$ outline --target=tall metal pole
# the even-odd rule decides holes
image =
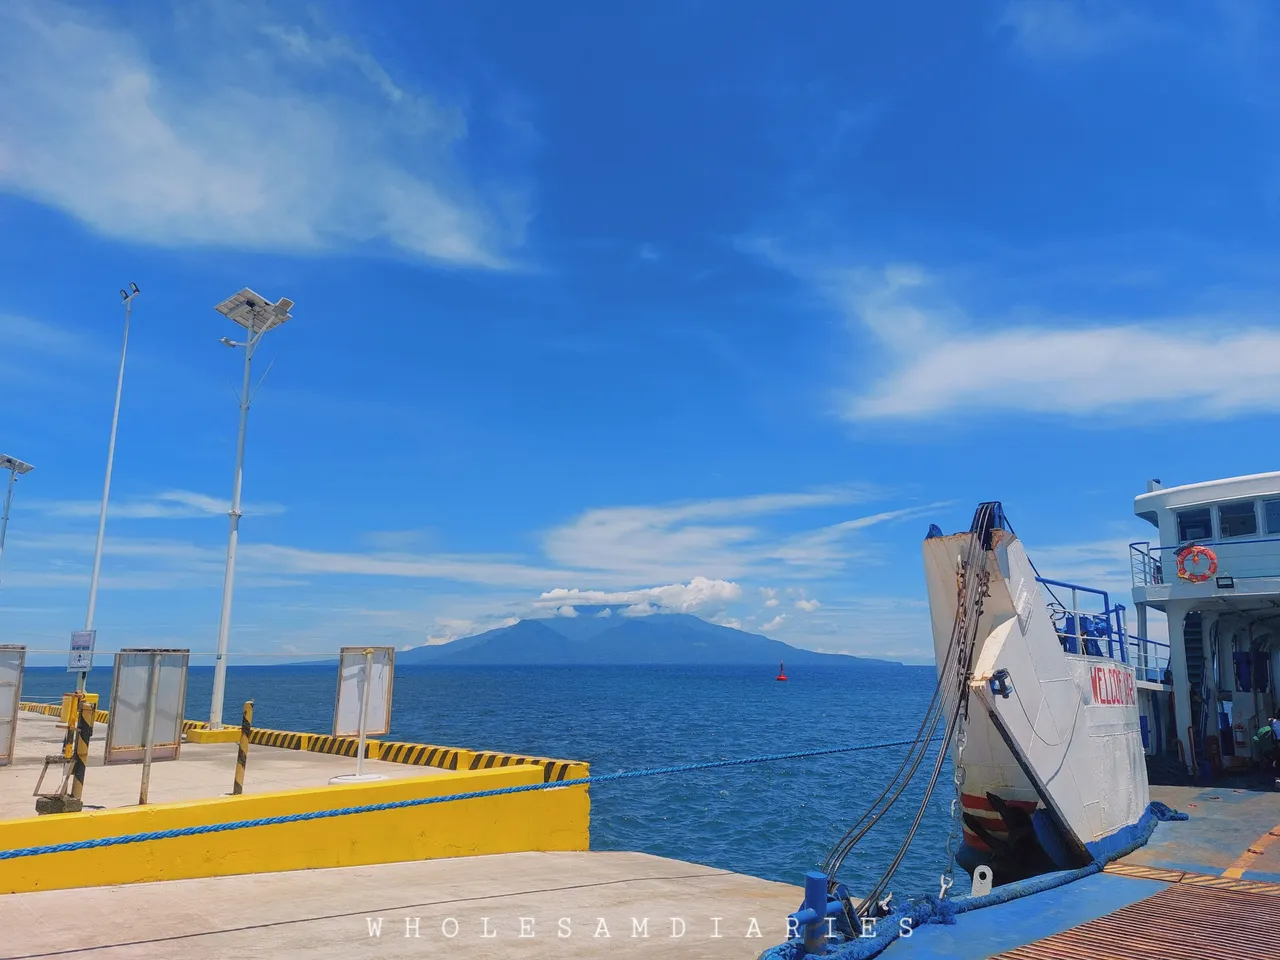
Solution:
[[[139,798],[139,805],[146,805],[148,801],[150,776],[151,772],[155,731],[155,724],[162,653],[153,652],[150,657],[148,681],[143,764]]]
[[[265,329],[258,334],[250,336],[244,344],[245,356],[242,391],[240,399],[240,416],[232,502],[229,513],[230,527],[223,587],[221,612],[209,722],[211,729],[221,729],[222,725],[229,633],[235,574],[236,553],[238,542],[238,526],[241,515],[241,497],[247,422],[250,404],[251,360],[254,347]]]
[[[356,779],[363,779],[364,761],[366,750],[368,710],[371,682],[371,673],[373,658],[373,649],[366,649],[364,653],[364,660],[362,677],[363,681],[360,692],[360,719],[358,731],[358,741]]]
[[[125,318],[122,349],[114,405],[100,513],[91,578],[89,598],[84,631],[91,631],[93,627],[101,565],[110,488],[127,352],[132,300],[138,293],[135,285],[130,293],[124,294]],[[80,670],[77,681],[77,692],[84,692],[88,673]]]
[[[4,501],[3,514],[0,518],[0,559],[2,559],[7,528],[17,475],[17,467],[10,467],[10,476]]]

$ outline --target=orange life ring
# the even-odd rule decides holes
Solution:
[[[1187,547],[1177,555],[1177,574],[1179,578],[1195,583],[1204,582],[1216,574],[1218,567],[1217,557],[1213,551],[1207,547],[1196,544]],[[1209,564],[1203,574],[1187,570],[1188,561],[1193,563],[1202,558]]]

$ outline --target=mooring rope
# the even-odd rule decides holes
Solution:
[[[905,746],[917,743],[914,738],[766,755],[754,757],[684,764],[468,792],[298,813],[271,817],[207,824],[64,843],[0,850],[0,861],[26,857],[232,831],[236,830],[408,808],[462,800],[477,799],[566,787],[587,786],[638,778],[685,773],[771,762],[806,759],[837,754]]]

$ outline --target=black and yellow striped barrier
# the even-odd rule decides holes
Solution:
[[[82,800],[85,775],[89,751],[89,744],[91,739],[97,712],[93,702],[81,697],[79,701],[80,710],[76,730],[75,754],[72,763],[72,775],[71,796],[78,801]]]
[[[242,795],[247,761],[247,757],[252,735],[252,722],[254,701],[250,700],[244,703],[235,774],[232,795]]]
[[[431,766],[449,770],[468,769],[470,752],[463,749],[405,742],[382,742],[377,760],[413,765]]]
[[[354,758],[357,756],[359,741],[358,737],[337,737],[325,735],[311,735],[304,749],[308,751]],[[366,739],[365,750],[365,759],[377,759],[380,742]]]
[[[286,749],[301,750],[307,749],[307,743],[313,735],[304,733],[263,729],[253,729],[249,740],[252,744]]]
[[[61,717],[62,710],[60,705],[52,704],[41,704],[29,702],[21,702],[19,706],[22,711],[40,714],[47,716]]]
[[[47,716],[62,718],[64,714],[63,707],[59,704],[43,704],[23,701],[19,705],[19,709],[25,712],[35,713]],[[109,711],[94,709],[94,724],[107,723],[109,718]],[[86,701],[95,705],[97,699]]]
[[[492,752],[478,752],[473,754],[469,769],[473,770],[497,768],[518,765],[541,765],[544,773],[544,782],[558,782],[569,778],[570,768],[579,767],[585,768],[584,764],[554,759]]]
[[[537,765],[543,768],[545,782],[557,782],[579,776],[586,776],[587,765],[579,762],[510,754],[497,751],[473,751],[466,749],[408,742],[388,742],[366,739],[366,759],[421,766],[429,766],[451,771],[489,769],[525,765]],[[314,752],[354,758],[358,749],[358,738],[264,729],[250,729],[248,744]],[[23,702],[20,709],[52,716],[60,716],[60,706]],[[183,733],[206,731],[209,725],[204,721],[183,720]],[[96,722],[105,722],[108,716],[107,711],[97,711]],[[238,764],[237,777],[243,778]]]

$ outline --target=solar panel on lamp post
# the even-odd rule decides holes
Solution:
[[[215,309],[245,329],[247,338],[242,342],[233,341],[226,337],[219,339],[226,346],[243,348],[245,353],[242,391],[240,397],[240,417],[232,501],[229,513],[230,525],[213,688],[210,711],[210,728],[221,729],[225,687],[227,654],[238,539],[247,418],[251,399],[250,383],[251,359],[257,346],[267,331],[291,319],[290,310],[294,302],[284,297],[274,303],[246,288],[218,305]]]
[[[109,440],[107,460],[91,576],[89,597],[84,631],[92,632],[96,606],[96,598],[99,582],[110,486],[111,482],[129,334],[132,301],[140,292],[136,283],[130,283],[128,290],[121,288],[120,293],[125,310],[125,317],[122,346]],[[88,671],[80,670],[77,679],[77,692],[85,692]]]
[[[0,558],[3,557],[4,546],[11,505],[17,478],[31,471],[33,466],[8,455],[0,455],[0,470],[9,470],[10,475],[4,500],[3,513],[0,517]]]

